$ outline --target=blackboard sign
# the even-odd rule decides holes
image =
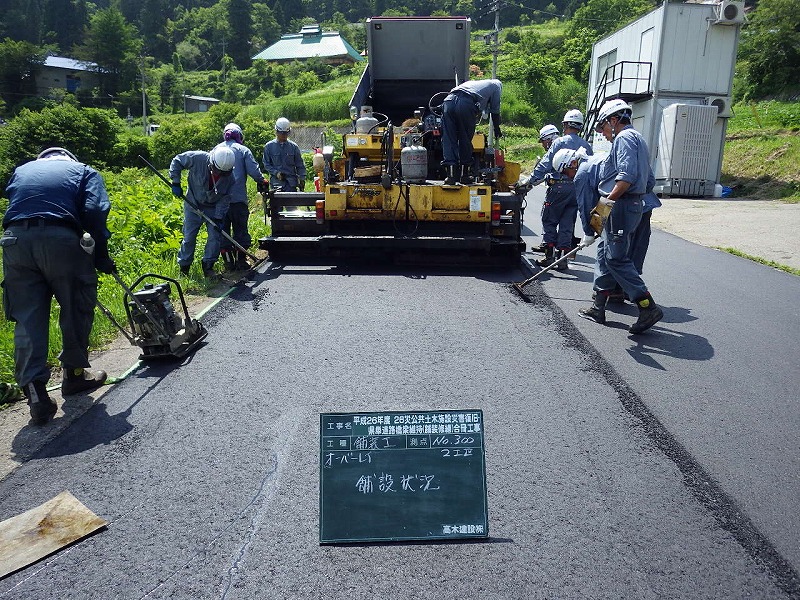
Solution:
[[[449,539],[488,537],[487,494],[486,490],[483,415],[481,410],[449,410],[424,412],[334,413],[320,414],[320,543]]]

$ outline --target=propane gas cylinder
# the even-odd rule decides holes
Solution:
[[[409,182],[424,182],[427,178],[427,149],[424,147],[413,142],[410,146],[404,147],[401,151],[401,171],[403,179]]]
[[[356,133],[370,133],[373,128],[378,125],[379,121],[372,115],[372,107],[366,105],[362,107],[361,117],[356,122]]]

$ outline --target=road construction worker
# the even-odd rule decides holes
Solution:
[[[601,165],[600,180],[598,188],[601,196],[600,202],[610,208],[601,236],[603,244],[602,251],[598,250],[594,282],[595,297],[591,306],[580,310],[580,315],[601,324],[605,323],[605,307],[609,295],[618,284],[639,309],[638,319],[628,330],[634,334],[642,333],[663,318],[663,311],[654,301],[631,258],[631,244],[634,231],[641,221],[644,197],[652,189],[654,181],[647,145],[642,135],[631,126],[632,107],[622,100],[616,99],[608,101],[600,108],[596,130],[612,143],[611,151]]]
[[[453,88],[444,100],[442,107],[442,129],[443,165],[446,172],[444,185],[454,185],[458,182],[469,185],[474,182],[472,167],[474,162],[472,141],[478,119],[482,113],[488,113],[491,117],[495,138],[502,138],[500,111],[500,103],[502,83],[496,79],[469,80]]]
[[[183,275],[188,275],[194,257],[197,238],[201,226],[205,220],[208,235],[201,264],[204,277],[215,278],[214,266],[220,255],[221,237],[220,233],[224,218],[229,206],[234,179],[231,175],[235,164],[234,152],[224,144],[214,148],[211,152],[199,151],[189,151],[176,155],[170,163],[169,173],[173,194],[184,199],[184,212],[183,235],[177,259],[180,270]],[[181,185],[181,174],[184,169],[188,171],[188,184],[185,197]],[[198,211],[206,217],[201,216]]]
[[[572,249],[577,207],[574,186],[571,180],[553,169],[552,162],[554,154],[562,149],[576,150],[582,147],[587,155],[592,155],[592,147],[578,135],[583,126],[584,119],[581,112],[573,109],[566,112],[563,119],[563,129],[564,135],[553,140],[544,156],[535,167],[528,181],[529,186],[537,185],[543,181],[547,184],[547,189],[541,217],[542,221],[543,239],[545,258],[536,261],[540,266],[547,267]],[[559,270],[567,270],[566,260],[555,266]]]
[[[291,129],[291,125],[288,119],[284,117],[279,117],[275,124],[276,137],[265,145],[263,155],[263,162],[264,170],[270,173],[270,184],[274,190],[287,192],[304,191],[306,174],[306,168],[299,148],[296,143],[288,139]]]
[[[64,343],[59,357],[63,370],[61,391],[64,396],[93,390],[103,384],[107,376],[104,371],[90,369],[88,348],[97,297],[97,271],[109,274],[117,270],[108,252],[109,231],[106,225],[110,204],[104,181],[97,171],[80,161],[67,149],[52,147],[41,152],[35,160],[22,165],[15,170],[6,188],[9,205],[3,219],[4,231],[0,241],[3,252],[3,296],[6,319],[15,323],[14,336],[15,377],[28,400],[31,422],[38,425],[47,423],[57,411],[57,405],[50,397],[46,388],[50,375],[47,359],[51,301],[54,296],[60,307],[59,325]],[[84,232],[91,236],[82,244]]]
[[[547,152],[555,139],[559,138],[559,131],[554,124],[548,124],[540,129],[538,139],[544,150]]]
[[[224,141],[217,145],[229,147],[234,154],[233,183],[229,208],[224,218],[222,228],[227,233],[239,244],[247,250],[251,246],[252,240],[248,230],[249,208],[246,183],[248,174],[259,186],[261,190],[268,185],[268,181],[262,173],[256,160],[251,150],[243,144],[244,137],[241,127],[235,123],[228,123],[223,130]],[[246,254],[234,246],[232,242],[223,236],[221,240],[221,254],[226,271],[245,270],[249,268],[247,261]]]

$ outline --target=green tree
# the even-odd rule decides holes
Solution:
[[[44,0],[43,29],[48,40],[58,45],[61,54],[68,55],[74,46],[81,43],[84,30],[88,22],[88,12],[85,0]]]
[[[17,41],[26,41],[33,44],[41,44],[43,40],[41,34],[42,15],[41,2],[34,0],[10,0],[3,3],[3,7],[0,13],[0,38],[9,37]]]
[[[8,37],[0,45],[0,95],[8,106],[12,107],[27,98],[36,94],[35,75],[44,62],[46,55],[46,50],[29,42],[23,41],[14,41]]]
[[[226,50],[233,60],[237,68],[244,69],[250,67],[252,51],[251,46],[253,31],[253,26],[251,17],[252,7],[251,0],[228,0],[228,23],[231,35],[229,46]]]
[[[655,7],[654,0],[589,0],[575,11],[574,16],[569,22],[564,40],[564,47],[557,53],[558,57],[579,81],[587,82],[589,65],[593,43],[602,37],[619,29]]]
[[[750,16],[749,23],[743,29],[738,54],[744,73],[745,93],[748,98],[761,98],[774,95],[787,96],[796,93],[800,88],[800,15],[795,0],[760,0],[755,11]]]
[[[116,8],[98,10],[92,17],[83,45],[75,49],[78,58],[96,62],[103,71],[104,75],[101,79],[101,93],[114,94],[121,90],[129,89],[135,82],[137,71],[137,55],[141,47],[141,42],[135,28],[126,21],[122,13]]]

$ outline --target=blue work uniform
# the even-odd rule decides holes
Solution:
[[[582,147],[589,156],[594,152],[588,142],[576,134],[570,133],[556,139],[534,169],[528,182],[531,185],[537,185],[543,181],[547,181],[547,188],[541,216],[543,232],[543,242],[548,245],[563,250],[570,250],[572,246],[572,241],[578,208],[574,183],[569,178],[553,169],[552,164],[553,157],[561,149],[577,150]]]
[[[202,225],[205,221],[208,235],[202,260],[204,268],[212,266],[219,258],[221,236],[219,232],[230,203],[234,179],[232,175],[222,176],[215,180],[212,176],[209,151],[188,151],[175,156],[170,163],[169,176],[172,183],[180,183],[182,171],[187,170],[188,189],[185,195],[184,210],[183,236],[177,258],[178,266],[185,267],[190,266],[194,258],[197,236]],[[211,225],[192,208],[193,206],[214,222],[216,226]]]
[[[596,233],[590,224],[591,212],[597,204],[599,197],[598,187],[600,179],[600,173],[604,157],[591,156],[588,160],[581,162],[573,179],[575,189],[578,211],[584,235],[596,235]]]
[[[443,166],[473,165],[473,153],[472,140],[475,132],[476,122],[481,113],[487,112],[491,114],[495,129],[495,134],[499,134],[500,116],[500,102],[502,83],[496,79],[466,81],[452,89],[445,99],[442,106],[442,126]]]
[[[306,168],[299,148],[295,142],[288,140],[281,142],[277,139],[273,139],[264,146],[263,161],[264,170],[270,173],[270,186],[277,191],[285,191],[289,192],[298,190],[300,180],[305,181],[306,175]],[[278,179],[278,173],[285,175],[283,180]]]
[[[597,292],[610,293],[618,283],[628,297],[635,301],[648,296],[648,291],[631,257],[633,235],[642,218],[643,201],[654,178],[650,164],[648,148],[642,135],[628,124],[613,140],[611,151],[602,164],[598,189],[601,195],[608,195],[618,180],[628,182],[630,186],[626,193],[617,199],[606,221],[601,238],[603,245],[599,247],[595,265],[594,288]]]
[[[246,146],[232,140],[219,143],[218,147],[224,145],[231,149],[235,157],[234,167],[232,175],[234,180],[231,190],[230,206],[223,221],[223,229],[226,233],[231,234],[234,240],[246,249],[250,247],[252,240],[248,230],[249,206],[246,184],[248,175],[259,183],[265,179],[251,150]],[[233,250],[234,246],[229,240],[221,238],[221,251],[227,251]]]
[[[87,165],[69,160],[46,158],[26,163],[15,170],[6,188],[9,205],[3,220],[4,232],[0,240],[3,251],[3,301],[6,318],[15,323],[14,340],[15,378],[22,388],[33,381],[46,383],[51,376],[47,362],[51,301],[54,296],[60,307],[59,322],[63,341],[59,359],[66,369],[89,368],[88,347],[97,296],[97,276],[94,259],[102,254],[108,259],[107,242],[111,234],[106,225],[110,204],[104,182],[98,172]],[[80,245],[83,232],[89,232],[95,240],[95,255],[88,254]]]
[[[643,272],[643,266],[649,245],[651,234],[651,226],[650,222],[653,209],[660,207],[662,203],[655,193],[649,191],[644,195],[642,218],[632,237],[631,244],[631,258],[640,276]],[[654,187],[651,184],[650,191]]]

